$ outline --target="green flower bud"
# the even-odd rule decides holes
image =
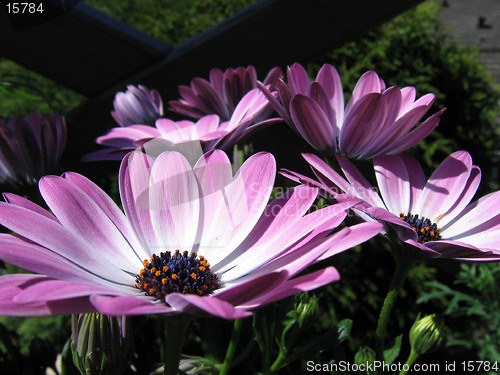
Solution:
[[[376,356],[375,351],[371,348],[367,346],[362,346],[355,355],[354,359],[354,363],[359,366],[359,365],[363,365],[365,368],[369,369],[371,364],[375,363]],[[371,372],[367,370],[365,373],[370,374]]]
[[[446,331],[446,327],[443,320],[435,314],[426,316],[420,319],[420,313],[410,330],[409,337],[412,350],[417,356],[429,352],[435,351],[443,344]]]
[[[98,313],[90,313],[86,314],[72,315],[72,335],[71,346],[74,364],[79,370],[82,375],[120,375],[124,372],[128,365],[132,354],[132,348],[133,344],[131,327],[126,317],[111,317]]]
[[[371,348],[367,346],[362,346],[355,355],[354,360],[355,364],[370,364],[374,362],[375,360],[375,351]]]
[[[301,328],[305,322],[316,322],[319,313],[318,300],[317,296],[311,296],[306,294],[302,294],[296,298],[294,313],[296,314],[296,318],[299,325]]]

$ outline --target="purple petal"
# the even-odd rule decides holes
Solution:
[[[375,142],[381,142],[377,136],[386,118],[387,106],[382,94],[372,93],[362,97],[353,105],[349,111],[346,111],[344,122],[342,125],[339,140],[339,148],[340,152],[352,156],[358,156],[366,146]]]
[[[237,319],[251,316],[251,313],[244,310],[236,308],[229,303],[225,301],[217,299],[215,296],[209,297],[201,297],[194,295],[173,293],[167,296],[167,302],[177,310],[198,315],[205,315],[207,314],[226,319]]]
[[[403,136],[396,142],[391,146],[390,150],[385,151],[392,154],[396,154],[404,151],[412,147],[430,134],[436,127],[439,124],[440,118],[439,116],[445,111],[445,108],[430,117],[420,125],[407,134]]]
[[[306,71],[302,65],[298,63],[294,63],[293,65],[287,68],[287,74],[288,84],[293,94],[305,94],[310,81],[308,75]]]
[[[294,278],[274,289],[269,293],[249,302],[253,304],[255,309],[261,305],[270,303],[287,297],[296,294],[312,290],[339,280],[340,276],[337,270],[332,267],[329,267],[301,276]]]
[[[250,280],[244,281],[237,280],[234,284],[224,288],[214,295],[217,299],[225,301],[235,306],[244,305],[249,301],[255,299],[273,289],[278,287],[288,279],[288,272],[272,272],[258,277],[254,277]]]
[[[372,93],[381,93],[385,86],[382,81],[376,73],[372,71],[368,71],[363,74],[358,81],[353,91],[351,98],[348,103],[346,107],[346,113],[350,110],[353,105],[361,98],[366,95]]]
[[[351,226],[343,229],[349,229],[346,234],[334,242],[333,246],[320,257],[319,257],[317,261],[325,259],[365,242],[380,233],[383,228],[383,224],[372,222],[368,223],[363,223]]]
[[[336,194],[338,194],[353,191],[352,186],[341,176],[327,164],[317,156],[312,154],[301,154],[304,158],[310,165],[314,173],[320,182],[327,187]]]
[[[334,110],[326,93],[322,86],[316,82],[311,82],[308,88],[307,92],[307,96],[313,99],[321,108],[323,112],[327,118],[329,124],[336,129],[340,129],[336,122],[336,118]],[[337,130],[333,133],[337,134]]]
[[[345,158],[341,156],[337,155],[336,157],[345,175],[354,189],[355,193],[354,195],[364,200],[369,203],[373,206],[385,208],[385,205],[377,193],[376,193],[371,185],[355,166]],[[352,187],[348,193],[352,193]]]
[[[334,123],[336,124],[336,134],[340,134],[340,126],[343,122],[344,116],[344,96],[343,89],[340,77],[336,69],[331,64],[324,64],[318,73],[316,80],[324,89],[329,99],[332,108],[335,114],[336,119]]]
[[[319,105],[312,99],[304,95],[298,94],[293,97],[290,106],[290,111],[292,119],[297,129],[306,140],[309,143],[318,150],[332,153],[336,151],[337,146],[334,125],[329,122],[327,117]]]
[[[17,303],[25,303],[44,302],[60,300],[65,300],[93,295],[124,295],[124,289],[104,288],[94,284],[86,284],[69,281],[49,279],[46,279],[26,288],[13,298],[13,301]]]
[[[274,109],[278,114],[281,117],[290,125],[293,123],[290,117],[288,110],[289,102],[291,99],[286,102],[282,99],[281,99],[283,103],[286,103],[286,109],[270,91],[261,82],[257,81],[257,85],[258,87],[266,97],[269,102]]]
[[[160,134],[156,128],[150,126],[142,125],[132,125],[125,127],[119,127],[111,129],[107,134],[99,137],[96,139],[96,143],[107,146],[120,148],[125,147],[133,147],[135,141],[140,139],[154,137],[158,137]]]
[[[163,304],[156,304],[144,298],[129,296],[120,296],[116,297],[112,296],[93,295],[89,298],[91,303],[95,308],[95,309],[103,314],[111,316],[126,315],[166,314],[178,314],[181,313]]]
[[[78,298],[62,301],[41,302],[33,303],[19,303],[14,301],[15,297],[26,288],[30,286],[36,285],[36,283],[45,281],[47,277],[38,275],[13,274],[0,277],[0,315],[17,316],[40,316],[64,314],[86,313],[95,312],[95,308],[89,303],[87,297],[82,298]]]

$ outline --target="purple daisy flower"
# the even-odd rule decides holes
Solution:
[[[123,127],[136,124],[154,124],[155,120],[163,116],[163,104],[160,94],[155,90],[150,90],[144,86],[140,85],[136,86],[128,85],[126,92],[119,92],[115,95],[114,104],[114,109],[111,113],[116,122]]]
[[[174,112],[185,115],[192,118],[197,119],[210,114],[216,114],[220,117],[222,121],[228,121],[232,116],[233,112],[240,101],[247,93],[257,87],[257,74],[253,65],[248,67],[228,68],[224,72],[219,69],[215,68],[210,71],[209,77],[209,81],[201,78],[194,78],[191,82],[191,86],[180,85],[179,90],[182,99],[169,102],[170,108]],[[264,85],[270,85],[272,89],[277,80],[282,76],[281,68],[275,67],[269,71],[264,81]],[[269,115],[273,107],[268,107],[264,117]]]
[[[155,127],[144,125],[131,125],[124,127],[117,127],[110,130],[107,134],[96,139],[97,143],[109,147],[84,156],[83,160],[87,161],[96,160],[121,160],[125,154],[138,147],[144,147],[149,155],[157,155],[163,151],[172,150],[181,152],[187,157],[195,162],[202,154],[215,148],[226,150],[244,138],[268,125],[281,121],[280,117],[262,120],[258,120],[259,116],[269,103],[266,97],[259,89],[255,88],[246,94],[237,105],[229,121],[222,122],[217,115],[208,115],[201,118],[196,123],[188,120],[175,121],[165,118],[156,119]]]
[[[17,195],[5,194],[6,203],[0,203],[0,223],[20,236],[0,233],[0,259],[36,273],[7,275],[0,277],[0,314],[22,316],[98,312],[108,315],[161,314],[174,315],[183,313],[209,315],[232,319],[248,316],[260,306],[296,293],[313,289],[338,280],[338,272],[331,266],[297,276],[313,263],[347,249],[376,235],[382,227],[379,223],[364,223],[331,233],[343,220],[351,203],[333,205],[307,214],[317,195],[317,188],[300,186],[269,202],[275,176],[275,161],[270,153],[259,153],[249,158],[234,176],[227,156],[223,151],[215,150],[203,156],[193,168],[179,152],[165,152],[154,160],[139,152],[130,153],[123,160],[119,175],[121,202],[125,213],[96,185],[77,173],[66,173],[62,177],[46,176],[39,181],[40,191],[51,212]]]
[[[478,188],[481,177],[481,170],[473,164],[470,154],[464,151],[458,151],[447,157],[427,180],[421,167],[416,159],[409,155],[397,156],[381,156],[374,158],[374,169],[379,189],[372,186],[353,164],[341,156],[336,156],[347,180],[342,177],[318,157],[310,154],[303,155],[320,181],[316,181],[289,170],[283,173],[293,179],[319,188],[324,196],[335,201],[347,201],[354,198],[362,199],[364,203],[356,205],[355,210],[365,221],[378,220],[386,225],[387,234],[395,233],[397,239],[422,251],[426,256],[448,258],[471,261],[500,261],[500,191],[489,194],[470,204]]]
[[[65,118],[53,112],[49,115],[32,112],[27,118],[13,117],[6,123],[0,120],[0,183],[9,183],[14,185],[26,183],[35,183],[41,176],[50,172],[55,168],[65,148],[67,133]]]
[[[351,157],[365,159],[380,155],[400,153],[415,145],[429,134],[438,124],[442,110],[431,116],[420,125],[416,126],[431,106],[435,98],[435,94],[427,94],[417,100],[415,87],[405,87],[401,89],[395,86],[386,89],[384,81],[373,71],[366,72],[358,81],[347,104],[344,109],[344,94],[339,74],[332,65],[326,64],[319,71],[315,81],[311,82],[305,69],[300,64],[296,63],[287,68],[288,85],[281,79],[276,83],[279,101],[264,85],[257,83],[267,97],[278,114],[313,147],[320,151],[328,153],[338,153]]]

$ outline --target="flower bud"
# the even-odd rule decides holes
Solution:
[[[298,323],[301,328],[305,322],[316,322],[318,315],[318,298],[315,296],[310,296],[306,294],[297,297],[295,305],[294,313],[296,317]]]
[[[128,85],[126,92],[119,92],[115,95],[114,106],[114,110],[111,114],[115,120],[120,126],[124,127],[136,124],[144,124],[154,126],[156,119],[157,119],[163,116],[163,105],[161,96],[155,89],[151,90],[141,85],[136,86]]]
[[[375,355],[375,351],[371,348],[367,346],[362,346],[355,355],[354,360],[355,364],[360,365],[364,365],[366,366],[370,364],[374,363],[376,357]]]
[[[410,330],[409,337],[412,350],[418,355],[437,350],[443,343],[446,329],[444,322],[437,314],[428,315],[420,319],[420,313]]]
[[[129,323],[126,317],[111,317],[98,313],[90,313],[86,314],[72,315],[72,338],[71,347],[73,354],[73,360],[75,365],[83,375],[121,375],[127,367],[132,353],[132,331]]]

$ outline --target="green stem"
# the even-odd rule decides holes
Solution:
[[[380,314],[376,331],[375,340],[376,340],[375,344],[376,358],[381,361],[383,360],[383,353],[385,346],[385,339],[387,332],[387,322],[388,324],[390,314],[400,293],[403,284],[407,276],[409,271],[415,262],[414,260],[399,256],[395,256],[396,264],[396,269],[394,274]]]
[[[286,353],[284,350],[280,350],[280,352],[278,356],[270,368],[270,372],[273,373],[277,372],[283,365],[283,362],[286,358]]]
[[[232,334],[223,363],[222,363],[219,375],[225,375],[229,373],[236,350],[243,324],[243,319],[235,319],[234,325]]]
[[[191,318],[185,315],[178,315],[180,316],[169,317],[165,319],[166,334],[164,360],[165,364],[164,371],[164,375],[177,375],[182,350],[182,346]]]
[[[403,366],[403,370],[401,371],[399,375],[406,375],[408,371],[405,371],[404,368],[408,368],[410,370],[413,363],[417,360],[418,356],[418,354],[413,350],[411,350],[410,354],[405,364],[405,366]]]

